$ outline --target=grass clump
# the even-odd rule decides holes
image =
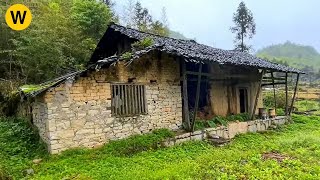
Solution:
[[[121,60],[128,60],[132,58],[132,53],[130,52],[127,52],[123,53],[120,57]]]
[[[136,51],[138,50],[142,50],[148,47],[153,45],[154,43],[153,39],[148,37],[146,38],[145,38],[132,44],[132,48]]]
[[[162,146],[161,142],[166,139],[174,136],[173,132],[167,129],[158,129],[153,131],[150,133],[142,135],[135,135],[128,138],[127,139],[112,141],[107,144],[101,149],[99,153],[106,153],[117,156],[130,156],[138,153],[144,151],[151,150],[155,150],[161,147],[163,147]]]
[[[197,120],[195,123],[195,129],[199,130],[200,129],[209,128],[214,128],[221,125],[226,126],[227,126],[229,122],[240,121],[240,122],[244,122],[250,120],[250,117],[248,113],[239,113],[241,114],[231,115],[230,115],[226,117],[220,116],[216,116],[210,120]]]

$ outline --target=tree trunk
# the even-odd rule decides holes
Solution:
[[[244,45],[243,38],[244,40],[243,35],[243,31],[241,34],[241,52],[244,52]]]

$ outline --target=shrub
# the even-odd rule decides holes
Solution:
[[[263,101],[264,107],[269,108],[274,108],[274,96],[273,91],[265,91],[263,94]],[[285,92],[281,91],[277,91],[276,94],[276,98],[277,108],[285,108]],[[290,107],[291,102],[291,98],[292,96],[289,92],[288,97],[288,106]]]
[[[171,131],[167,129],[157,129],[159,130],[155,130],[151,133],[142,135],[135,135],[123,140],[112,141],[107,144],[101,149],[103,153],[109,153],[113,155],[120,156],[130,156],[143,151],[150,150],[154,150],[159,148],[162,147],[161,142],[167,138],[173,137],[174,133]]]
[[[20,118],[8,118],[0,117],[0,174],[0,179],[2,178],[1,176],[7,177],[14,176],[19,178],[23,177],[23,170],[29,168],[32,159],[41,157],[42,158],[46,156],[47,152],[44,145],[40,139],[38,134],[24,119]]]

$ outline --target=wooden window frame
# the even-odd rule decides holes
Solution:
[[[147,107],[146,90],[146,86],[142,84],[119,83],[118,83],[115,83],[111,84],[111,112],[112,116],[121,117],[129,117],[148,114],[147,113]]]

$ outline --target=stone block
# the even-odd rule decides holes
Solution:
[[[78,135],[89,134],[94,134],[94,129],[81,129],[75,132],[77,133],[74,134]]]
[[[203,140],[203,135],[202,134],[198,134],[196,135],[191,135],[190,138],[192,140]]]

